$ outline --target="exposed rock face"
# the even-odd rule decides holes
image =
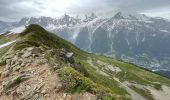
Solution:
[[[75,53],[71,52],[67,52],[64,48],[60,49],[59,49],[52,51],[50,55],[53,56],[55,56],[55,58],[58,58],[66,62],[66,63],[73,64],[74,64],[75,60],[74,62],[73,54]]]

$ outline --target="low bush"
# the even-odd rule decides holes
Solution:
[[[87,91],[91,93],[96,94],[98,98],[105,100],[109,98],[112,100],[117,98],[116,97],[116,96],[113,91],[108,88],[105,87],[96,83],[95,83],[90,79],[84,76],[77,71],[70,67],[65,67],[63,68],[62,68],[58,70],[57,71],[62,83],[63,83],[63,89],[67,91],[68,92],[72,92],[72,93],[76,92]]]

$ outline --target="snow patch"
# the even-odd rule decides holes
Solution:
[[[47,25],[46,29],[51,30],[53,30],[57,28],[54,24],[48,24],[48,27]]]
[[[0,48],[6,47],[7,46],[17,41],[15,40],[13,41],[11,41],[4,44],[0,45]]]

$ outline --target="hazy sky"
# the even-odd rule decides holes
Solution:
[[[170,0],[0,0],[0,20],[17,20],[23,17],[35,17],[42,16],[57,17],[62,15],[66,13],[74,16],[76,15],[80,15],[87,14],[93,12],[97,13],[99,15],[109,15],[114,13],[120,11],[128,13],[144,13],[150,16],[158,16],[170,19]]]

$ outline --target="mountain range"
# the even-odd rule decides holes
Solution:
[[[158,100],[162,99],[165,100],[169,100],[170,96],[170,79],[157,74],[144,68],[141,68],[133,64],[128,63],[114,59],[113,58],[101,55],[98,55],[81,50],[71,43],[50,32],[46,30],[42,27],[36,24],[30,24],[21,32],[17,34],[13,34],[10,32],[5,33],[0,35],[0,100]]]
[[[144,15],[130,15],[132,14],[126,15],[119,12],[111,17],[98,17],[93,13],[90,15],[85,15],[85,18],[72,17],[66,14],[59,18],[42,17],[36,18],[33,17],[29,18],[23,18],[18,22],[0,22],[0,32],[3,33],[10,30],[17,33],[19,30],[23,30],[27,25],[32,24],[36,24],[40,25],[44,28],[51,32],[55,33],[62,38],[67,40],[74,44],[81,49],[86,51],[95,53],[100,55],[101,54],[131,63],[136,64],[140,66],[159,73],[166,76],[166,77],[170,77],[170,61],[169,63],[170,55],[170,45],[169,47],[170,39],[170,21],[166,19],[157,17],[155,18]]]

